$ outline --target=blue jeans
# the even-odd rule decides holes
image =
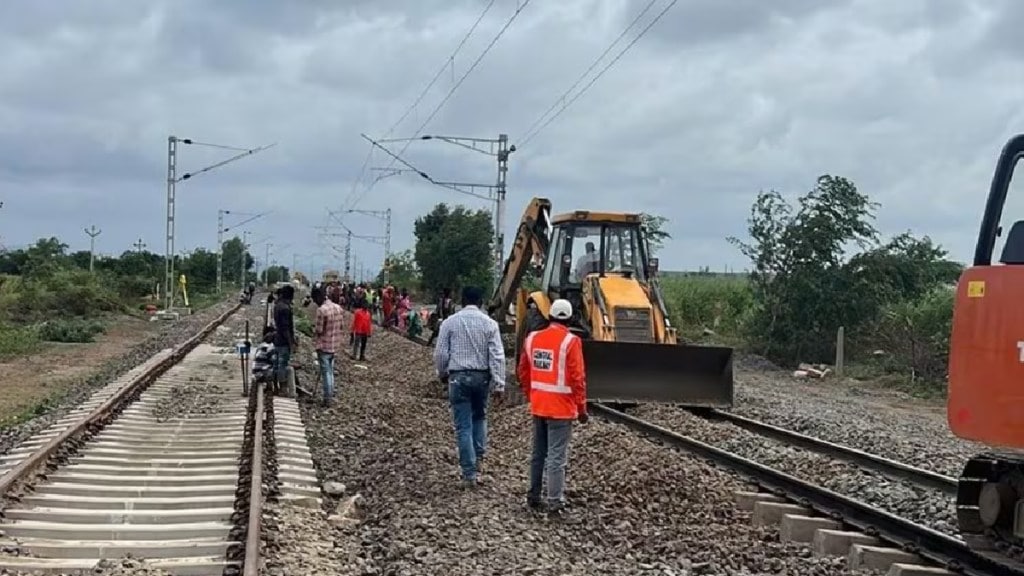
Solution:
[[[334,390],[334,360],[335,354],[317,350],[317,355],[323,389],[323,393],[324,403],[328,402],[332,399]]]
[[[275,367],[277,382],[283,386],[288,379],[288,368],[290,364],[291,352],[291,348],[288,346],[279,346],[275,345],[274,349],[275,355]]]
[[[449,397],[455,428],[462,477],[466,480],[475,480],[478,460],[485,455],[487,440],[487,424],[486,420],[491,378],[489,372],[471,372],[467,371],[449,374]]]

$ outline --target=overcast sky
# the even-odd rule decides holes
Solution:
[[[97,250],[118,254],[141,237],[151,250],[164,253],[167,135],[246,148],[276,142],[277,146],[178,185],[178,248],[215,246],[217,209],[273,214],[248,226],[257,241],[271,235],[272,257],[290,266],[296,253],[304,269],[339,261],[314,228],[328,223],[325,210],[350,205],[366,210],[393,209],[393,250],[413,247],[412,220],[442,200],[487,209],[488,202],[444,190],[406,174],[383,179],[364,194],[376,173],[360,174],[369,149],[360,132],[381,138],[406,111],[477,20],[489,0],[166,0],[7,0],[0,5],[0,238],[9,247],[56,234],[76,248],[89,246],[83,227],[98,226]],[[959,260],[969,257],[995,157],[1008,136],[1024,129],[1024,44],[1017,39],[1024,24],[1024,2],[1016,0],[682,0],[558,118],[511,156],[506,231],[509,238],[525,204],[534,194],[551,197],[557,211],[579,208],[646,211],[667,216],[673,239],[661,254],[665,269],[744,267],[745,261],[724,237],[743,234],[750,203],[760,189],[776,188],[792,198],[810,188],[820,173],[844,175],[882,204],[877,225],[887,234],[909,229],[942,242]],[[649,0],[532,0],[421,133],[494,138],[505,132],[515,145],[529,128],[645,7]],[[478,27],[419,105],[390,135],[411,137],[525,0],[495,0]],[[497,172],[493,158],[439,142],[414,142],[403,156],[436,179],[492,183]],[[182,145],[178,171],[192,172],[231,156],[230,151]],[[381,221],[349,214],[343,221],[358,234],[383,235]],[[610,59],[672,0],[656,0],[635,29],[611,52]],[[373,243],[356,242],[355,252],[376,268],[384,250]],[[377,152],[368,165],[388,166],[390,158]]]

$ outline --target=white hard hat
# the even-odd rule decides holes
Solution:
[[[549,313],[552,318],[562,320],[568,320],[572,315],[572,305],[568,300],[562,299],[556,299],[551,305]]]

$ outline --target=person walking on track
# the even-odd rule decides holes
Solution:
[[[276,358],[277,386],[277,392],[289,392],[288,381],[289,377],[288,372],[292,352],[297,349],[297,342],[294,329],[294,323],[292,305],[294,298],[294,287],[290,285],[285,285],[278,290],[278,296],[273,303],[273,321],[275,329],[274,345]]]
[[[343,316],[342,307],[328,299],[325,291],[321,289],[313,289],[312,298],[317,306],[314,331],[316,353],[319,366],[323,392],[323,406],[330,406],[334,393],[334,362],[337,349],[342,340],[343,322]]]
[[[530,333],[526,337],[517,366],[517,376],[525,396],[529,402],[533,423],[533,444],[529,475],[528,506],[534,509],[547,508],[550,513],[560,516],[565,506],[565,473],[573,421],[588,422],[585,367],[581,339],[569,331],[567,325],[573,314],[571,302],[559,298],[552,303],[549,311],[550,323],[547,327]],[[547,499],[542,499],[542,486],[545,475],[547,479]]]
[[[483,302],[483,290],[475,287],[465,287],[462,294],[463,308],[441,324],[433,357],[438,376],[449,387],[449,397],[455,428],[463,487],[472,488],[477,485],[481,464],[487,450],[487,408],[491,391],[499,400],[504,393],[506,372],[504,351],[498,323],[480,309]]]
[[[354,339],[352,346],[352,358],[361,361],[366,361],[365,353],[368,340],[372,331],[372,321],[367,302],[362,301],[357,303],[352,324],[352,332]]]
[[[433,344],[437,337],[440,324],[449,316],[454,312],[454,305],[450,288],[445,288],[442,292],[434,312],[430,317],[428,324],[431,332],[427,342],[428,346]]]

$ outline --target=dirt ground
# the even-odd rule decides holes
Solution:
[[[125,354],[134,346],[158,329],[158,325],[136,317],[124,316],[109,324],[106,332],[98,336],[94,343],[43,343],[40,351],[0,363],[0,426],[13,423],[48,397],[60,394],[80,378],[88,375],[106,362]]]

